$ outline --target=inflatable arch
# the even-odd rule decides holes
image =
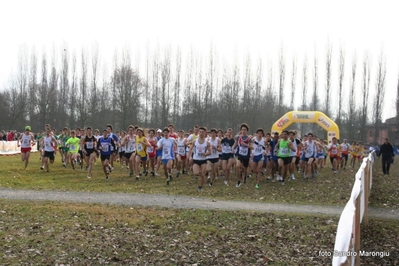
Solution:
[[[328,142],[331,142],[332,138],[335,137],[338,139],[340,138],[340,133],[337,124],[328,117],[323,113],[318,111],[290,111],[283,116],[274,123],[271,130],[273,133],[276,132],[280,133],[289,126],[293,123],[316,123],[320,126],[327,131],[327,138]]]

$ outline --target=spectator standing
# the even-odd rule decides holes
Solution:
[[[14,141],[14,133],[11,129],[7,135],[7,141]]]
[[[385,138],[385,139],[384,143],[380,146],[380,150],[378,155],[378,159],[381,155],[382,159],[382,166],[383,174],[388,175],[389,175],[390,166],[393,162],[394,152],[393,147],[389,142],[388,138]]]

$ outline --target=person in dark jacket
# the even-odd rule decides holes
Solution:
[[[390,166],[393,162],[394,152],[393,147],[389,142],[388,138],[385,138],[385,142],[380,146],[380,150],[378,155],[378,159],[381,155],[382,159],[382,166],[383,174],[389,175],[389,172]]]

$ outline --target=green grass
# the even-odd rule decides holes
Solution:
[[[0,157],[0,162],[2,166],[0,170],[0,187],[23,189],[71,191],[119,192],[128,193],[144,193],[177,195],[200,196],[218,199],[254,201],[259,202],[271,202],[344,206],[349,199],[353,185],[355,173],[348,169],[340,171],[339,175],[334,175],[329,168],[323,169],[317,178],[306,181],[302,179],[301,175],[297,175],[297,180],[287,182],[283,187],[279,182],[274,183],[263,178],[260,185],[260,189],[255,189],[255,177],[249,178],[248,183],[242,185],[238,190],[235,186],[236,178],[232,175],[230,186],[225,186],[222,180],[217,180],[212,188],[205,186],[202,193],[197,192],[198,181],[192,177],[185,175],[173,180],[169,186],[165,186],[165,177],[149,177],[145,180],[137,181],[129,176],[129,171],[118,166],[111,174],[109,180],[105,180],[99,161],[95,165],[92,178],[88,180],[86,171],[80,169],[75,171],[63,168],[58,154],[54,165],[50,165],[50,172],[48,173],[39,169],[40,164],[38,153],[32,155],[27,171],[22,170],[23,166],[19,156]],[[393,165],[390,176],[382,176],[380,162],[376,162],[374,166],[374,172],[373,187],[371,191],[370,206],[375,207],[399,207],[399,195],[398,180],[399,172],[395,164]]]
[[[52,202],[35,202],[0,200],[0,259],[2,265],[98,265],[102,264],[125,265],[269,265],[330,265],[332,257],[319,256],[319,251],[333,251],[336,229],[338,217],[298,215],[229,211],[201,210],[185,210],[95,205]],[[399,240],[399,228],[396,221],[372,219],[368,227],[362,227],[362,250],[391,252],[389,257],[361,257],[361,265],[396,265],[399,261],[399,252],[397,244]]]

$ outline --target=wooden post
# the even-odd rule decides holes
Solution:
[[[360,250],[360,197],[364,196],[362,194],[360,191],[361,194],[359,194],[356,200],[355,222],[355,244],[354,246],[356,254],[355,259],[355,266],[360,266],[360,258],[359,254]]]

